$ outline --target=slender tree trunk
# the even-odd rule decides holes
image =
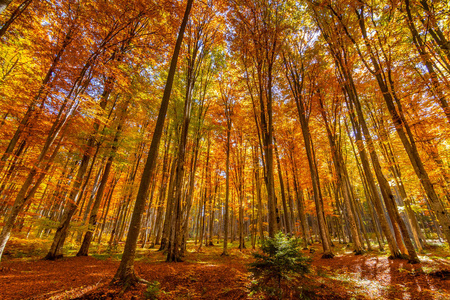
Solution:
[[[9,18],[3,25],[0,29],[0,37],[1,37],[7,32],[9,28],[16,19],[23,13],[33,0],[24,0],[14,11]],[[13,1],[11,0],[0,0],[0,15],[3,11],[2,7],[2,3],[9,2]]]
[[[276,157],[278,174],[280,185],[281,194],[283,209],[284,213],[283,214],[285,225],[286,233],[291,234],[292,232],[290,218],[289,212],[286,199],[284,182],[282,176],[280,160],[278,150],[277,143],[275,137],[274,138],[275,153]]]
[[[172,218],[174,192],[175,184],[176,166],[177,168],[176,158],[172,163],[171,171],[170,175],[168,191],[166,204],[166,208],[164,222],[161,234],[161,240],[160,247],[158,251],[163,251],[167,249],[169,241],[168,241],[170,233],[170,222]]]
[[[297,204],[297,208],[298,218],[299,218],[302,231],[304,238],[304,249],[307,249],[309,243],[310,237],[309,227],[307,221],[305,212],[304,207],[304,198],[303,191],[301,187],[298,182],[296,172],[297,169],[293,155],[291,153],[292,169],[293,174],[294,178],[294,189],[296,194]]]
[[[102,215],[101,220],[103,220],[102,225],[100,231],[98,235],[97,243],[99,244],[99,248],[100,247],[102,235],[106,226],[108,214],[110,209],[111,201],[113,194],[115,188],[120,178],[121,171],[119,173],[115,179],[114,178],[113,183],[108,195],[107,199],[106,208],[105,207]]]
[[[215,184],[214,193],[212,197],[212,201],[210,209],[210,213],[209,230],[209,237],[208,246],[214,246],[213,239],[214,223],[215,211],[215,207],[218,190],[219,185],[219,181],[217,173],[216,172],[216,177]]]
[[[261,241],[264,241],[263,214],[263,207],[261,197],[261,188],[260,177],[258,162],[258,152],[256,148],[252,147],[253,164],[254,180],[256,190],[257,202],[257,212],[258,226],[260,238]]]
[[[166,141],[166,143],[163,158],[163,166],[162,175],[158,198],[156,218],[154,223],[152,236],[155,238],[154,242],[154,246],[160,244],[162,231],[162,226],[164,226],[164,222],[160,222],[163,216],[164,210],[164,205],[163,205],[167,190],[168,186],[168,180],[170,183],[171,176],[169,175],[173,173],[173,167],[170,167],[175,165],[169,158],[169,153],[171,142],[171,133]],[[161,227],[160,223],[163,223]],[[169,132],[172,133],[172,131]]]
[[[228,106],[226,107],[227,123],[227,129],[226,152],[226,185],[225,204],[224,227],[224,234],[223,249],[222,256],[227,256],[228,254],[227,247],[228,249],[228,238],[229,216],[229,197],[230,189],[229,185],[230,169],[230,152],[231,144],[230,140],[232,123],[230,114]]]
[[[142,177],[136,201],[124,250],[121,262],[113,281],[120,284],[133,285],[139,280],[134,271],[134,260],[136,252],[137,240],[139,235],[141,218],[145,208],[145,204],[149,186],[156,161],[158,152],[158,148],[161,137],[173,83],[179,53],[190,11],[192,6],[193,0],[188,0],[185,13],[180,28],[170,66],[163,97],[154,132],[147,160]]]

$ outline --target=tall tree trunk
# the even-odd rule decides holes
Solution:
[[[147,160],[142,177],[141,182],[136,200],[128,234],[121,262],[113,281],[117,283],[129,285],[133,285],[140,280],[136,275],[134,269],[134,260],[136,252],[137,240],[139,235],[141,218],[145,208],[145,204],[149,187],[157,157],[159,144],[161,137],[173,83],[179,53],[190,11],[192,6],[193,0],[188,0],[184,16],[180,28],[171,62],[162,100]]]
[[[281,169],[280,159],[279,156],[277,143],[275,137],[274,138],[274,145],[277,164],[278,175],[280,184],[282,203],[284,213],[283,214],[285,225],[286,232],[287,234],[291,234],[292,232],[290,219],[290,215],[288,210],[286,198],[285,191],[284,183],[282,174]]]
[[[162,227],[164,223],[160,221],[163,216],[164,210],[164,205],[163,205],[167,190],[168,186],[168,182],[170,182],[171,176],[170,176],[174,171],[173,166],[175,165],[169,157],[169,152],[171,143],[172,131],[170,131],[170,135],[168,137],[164,148],[163,163],[162,165],[163,167],[159,192],[157,204],[157,209],[156,218],[152,229],[153,233],[152,236],[155,238],[153,243],[156,245],[160,244],[162,231]],[[160,223],[162,223],[161,227]]]
[[[16,19],[23,13],[33,0],[24,0],[14,11],[9,18],[3,25],[0,29],[0,37],[1,37],[7,32],[9,28]],[[2,12],[2,2],[13,1],[11,0],[0,0],[0,15]]]
[[[228,249],[228,238],[229,216],[229,196],[230,190],[229,186],[230,168],[230,152],[231,144],[230,139],[232,122],[229,107],[226,107],[227,124],[227,128],[226,151],[226,185],[225,204],[224,227],[224,232],[223,249],[222,256],[227,256],[228,254],[227,247]]]
[[[158,251],[163,251],[168,248],[170,231],[170,223],[172,218],[173,208],[172,210],[173,205],[174,193],[177,161],[176,159],[173,160],[169,180],[169,184],[166,204],[166,208],[164,222],[161,234],[161,240],[160,247]]]
[[[117,185],[118,181],[119,181],[121,172],[120,171],[114,180],[113,178],[113,183],[108,195],[107,198],[106,209],[104,206],[103,213],[100,219],[103,220],[102,223],[100,231],[98,235],[97,244],[98,242],[99,247],[98,251],[100,250],[101,238],[107,223],[107,219],[110,208],[112,196],[113,196],[114,190]]]
[[[263,208],[261,196],[261,188],[260,177],[258,161],[259,161],[258,152],[259,151],[255,148],[257,147],[252,147],[253,167],[254,177],[253,177],[255,185],[256,190],[257,202],[257,212],[258,226],[260,238],[261,241],[264,241],[263,214]]]
[[[310,237],[309,227],[306,216],[304,206],[304,198],[303,191],[297,179],[297,173],[296,175],[297,167],[295,161],[294,154],[293,156],[293,151],[289,151],[292,169],[294,185],[294,189],[296,194],[297,204],[297,212],[301,227],[304,239],[304,249],[307,249],[309,243]]]
[[[212,201],[210,209],[210,213],[209,230],[209,237],[208,246],[214,246],[213,239],[214,224],[215,210],[216,198],[217,198],[219,183],[219,179],[217,174],[216,172],[216,177],[215,184],[214,193],[212,197]]]

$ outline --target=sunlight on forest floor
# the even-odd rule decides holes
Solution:
[[[372,251],[356,257],[346,245],[336,244],[334,251],[336,255],[334,259],[321,259],[321,248],[319,243],[310,246],[316,250],[313,254],[306,250],[302,250],[305,256],[309,256],[313,259],[311,273],[296,282],[311,299],[433,299],[438,300],[450,298],[450,289],[449,278],[443,272],[450,269],[448,247],[433,244],[419,256],[423,263],[415,265],[408,264],[406,260],[392,260],[387,258],[387,253]],[[50,299],[73,299],[87,293],[113,293],[107,286],[118,267],[121,256],[121,245],[114,251],[105,252],[106,246],[99,247],[104,250],[99,253],[97,246],[93,247],[91,257],[74,257],[73,249],[78,245],[69,244],[65,250],[66,258],[52,262],[40,260],[44,255],[49,242],[42,240],[27,240],[13,238],[6,255],[0,266],[0,299],[34,299],[39,300]],[[183,263],[165,263],[166,255],[156,249],[138,248],[135,267],[137,274],[148,281],[160,283],[161,299],[255,299],[248,296],[250,281],[247,264],[253,260],[251,246],[239,252],[237,242],[229,244],[228,256],[220,256],[223,250],[222,245],[206,246],[200,247],[190,242]],[[145,289],[145,285],[126,294],[124,299],[141,299]]]

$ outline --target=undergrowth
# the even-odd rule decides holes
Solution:
[[[263,293],[268,298],[284,299],[287,294],[291,294],[300,291],[292,283],[293,279],[309,272],[311,259],[302,255],[300,251],[301,241],[296,238],[290,238],[278,232],[275,237],[264,240],[261,244],[261,252],[254,252],[255,262],[249,264],[249,270],[254,278],[251,289],[251,294]]]

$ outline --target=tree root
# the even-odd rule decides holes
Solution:
[[[119,291],[119,295],[122,295],[131,288],[132,288],[139,284],[149,284],[149,281],[146,280],[136,275],[134,271],[133,272],[127,275],[123,278],[119,278],[115,277],[111,282],[110,285],[113,286],[122,286],[122,288],[120,292]]]
[[[64,258],[63,257],[63,255],[61,254],[54,255],[49,253],[43,258],[41,259],[44,260],[48,260],[52,261],[56,260]]]
[[[334,258],[334,254],[330,252],[331,253],[324,253],[321,258],[324,259],[330,259]]]
[[[415,259],[409,259],[408,262],[410,264],[416,264],[421,263],[419,259],[417,258]]]
[[[354,250],[355,256],[358,255],[362,255],[366,252],[363,250],[357,250],[359,251]]]

